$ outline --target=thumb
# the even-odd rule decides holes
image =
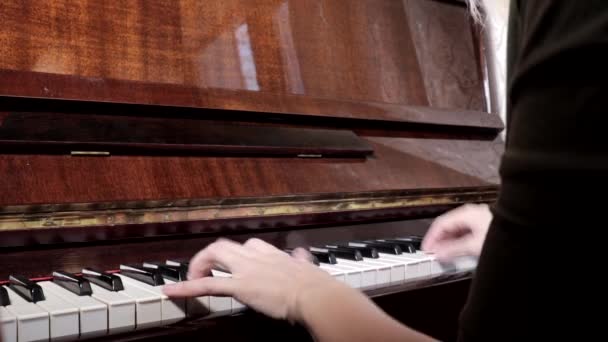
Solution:
[[[313,262],[313,257],[311,253],[305,249],[300,247],[296,248],[292,251],[292,256],[296,259],[300,261],[303,261],[311,263]]]
[[[437,259],[441,261],[450,261],[455,258],[461,256],[466,256],[472,254],[472,244],[473,242],[470,236],[469,236],[458,239],[452,240],[446,240],[442,242],[437,243],[434,247],[432,252],[434,252]]]

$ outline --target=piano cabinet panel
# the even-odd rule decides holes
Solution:
[[[456,2],[425,0],[362,0],[358,1],[342,0],[240,0],[204,1],[88,2],[75,4],[65,0],[48,0],[32,2],[5,0],[0,13],[0,42],[0,73],[7,82],[0,82],[0,95],[95,101],[233,109],[260,109],[283,110],[281,102],[256,101],[256,97],[266,94],[316,97],[468,110],[485,111],[481,68],[475,56],[475,45],[466,7]],[[432,36],[421,28],[433,26]],[[440,81],[433,70],[440,65]],[[437,52],[438,57],[429,58],[429,51]]]
[[[82,157],[39,155],[0,155],[0,172],[3,176],[0,182],[0,206],[100,202],[231,198],[310,194],[334,194],[337,199],[353,193],[393,190],[477,187],[497,184],[498,145],[490,141],[464,141],[456,143],[417,139],[371,137],[367,139],[374,151],[374,156],[365,159],[345,158],[340,159],[322,158],[266,158],[139,156]],[[437,154],[441,159],[430,159]]]

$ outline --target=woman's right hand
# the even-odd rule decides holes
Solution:
[[[487,204],[466,204],[437,217],[432,224],[423,240],[422,247],[424,251],[435,253],[438,259],[444,261],[449,261],[454,258],[460,256],[479,256],[492,219],[492,214]]]
[[[251,239],[242,244],[224,239],[220,239],[203,249],[193,257],[190,263],[188,275],[189,280],[165,286],[163,292],[170,297],[192,297],[214,295],[233,297],[250,308],[274,318],[292,321],[302,321],[303,307],[309,302],[327,292],[331,294],[349,291],[348,287],[311,262],[311,255],[305,249],[297,248],[290,255],[259,239]],[[213,277],[209,276],[212,268],[219,267],[233,274],[230,278]]]

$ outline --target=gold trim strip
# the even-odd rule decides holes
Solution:
[[[166,207],[131,209],[120,209],[26,213],[11,213],[0,215],[0,232],[34,229],[104,226],[159,223],[200,221],[222,219],[237,219],[266,217],[288,215],[306,215],[322,213],[337,213],[342,212],[445,205],[454,205],[471,202],[489,202],[495,200],[497,191],[484,191],[478,192],[472,191],[421,195],[376,197],[359,197],[323,200],[257,203],[243,204],[172,207]]]

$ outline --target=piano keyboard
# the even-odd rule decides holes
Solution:
[[[208,296],[184,299],[171,299],[161,292],[162,285],[185,280],[188,262],[167,260],[163,262],[147,262],[137,265],[121,265],[119,272],[109,273],[84,268],[80,276],[63,272],[53,272],[53,279],[35,282],[16,276],[11,276],[8,284],[0,286],[0,323],[2,327],[2,342],[48,341],[71,341],[169,325],[193,317],[203,317],[208,318],[233,314],[244,310],[245,306],[233,298]],[[476,260],[464,257],[449,265],[438,263],[433,256],[420,251],[420,239],[409,237],[400,239],[348,242],[344,244],[316,246],[310,249],[316,265],[349,286],[363,290],[371,290],[452,273],[471,272],[476,266]],[[212,277],[231,277],[229,273],[213,270]]]

